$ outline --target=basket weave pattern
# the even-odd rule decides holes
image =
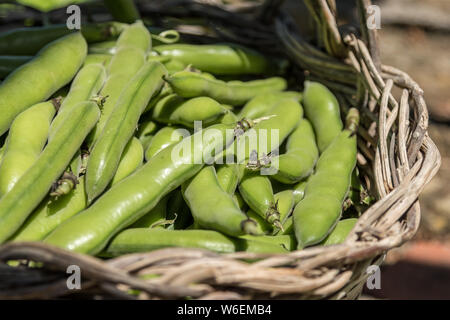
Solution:
[[[36,243],[12,243],[0,247],[0,260],[25,259],[44,263],[44,268],[10,267],[0,263],[0,274],[7,275],[0,282],[0,298],[53,298],[75,293],[67,288],[65,271],[68,265],[79,265],[83,275],[82,290],[76,293],[92,297],[108,297],[130,299],[182,298],[187,296],[200,299],[310,298],[354,299],[359,296],[368,276],[366,270],[369,265],[382,263],[384,254],[390,249],[401,245],[412,238],[419,226],[420,212],[418,196],[424,187],[436,173],[440,165],[440,154],[427,133],[428,115],[422,89],[407,74],[393,67],[380,64],[376,31],[365,28],[367,0],[358,1],[361,23],[361,39],[353,33],[339,30],[336,21],[336,8],[334,0],[304,0],[314,20],[319,42],[325,48],[325,52],[312,45],[295,32],[292,22],[280,12],[269,27],[264,24],[250,24],[248,20],[236,16],[252,9],[210,5],[216,1],[153,1],[154,6],[145,9],[176,16],[176,5],[183,5],[183,11],[214,18],[221,27],[215,29],[221,38],[261,48],[276,44],[305,73],[307,78],[322,82],[335,92],[344,113],[351,107],[357,107],[361,114],[361,123],[358,133],[358,166],[363,180],[377,200],[360,218],[344,244],[326,247],[315,247],[286,254],[277,255],[238,253],[221,255],[204,250],[173,248],[138,254],[128,255],[105,261]],[[258,12],[260,19],[271,18],[283,1],[266,1]],[[398,102],[392,92],[395,87],[402,89]],[[128,294],[128,288],[142,290],[138,296]],[[143,281],[142,275],[156,274],[161,276]],[[222,29],[224,21],[230,21],[231,26]]]

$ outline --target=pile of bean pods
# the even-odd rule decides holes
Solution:
[[[169,30],[159,34],[138,21],[132,24],[107,23],[83,28],[81,32],[71,32],[61,27],[27,28],[0,34],[0,77],[5,77],[0,87],[0,244],[12,241],[39,241],[78,252],[107,257],[168,247],[203,248],[222,253],[241,251],[261,253],[282,253],[315,245],[330,245],[342,242],[355,224],[357,215],[346,206],[361,189],[355,164],[357,151],[356,133],[359,117],[357,110],[352,108],[342,121],[338,101],[325,86],[320,83],[305,81],[303,92],[299,92],[282,76],[287,67],[284,62],[235,44],[219,44],[203,45],[164,41]],[[249,148],[247,143],[254,137],[258,139],[257,148]],[[263,132],[270,132],[263,140]]]

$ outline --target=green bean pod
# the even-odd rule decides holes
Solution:
[[[356,163],[356,155],[357,151],[355,131],[359,117],[357,109],[350,109],[347,118],[347,122],[346,129],[344,129],[321,155],[318,161],[315,172],[308,180],[305,190],[305,196],[303,200],[299,202],[295,208],[293,215],[294,219],[294,227],[299,249],[321,242],[329,233],[333,228],[339,219],[342,209],[342,205],[350,186],[351,175]]]
[[[223,115],[228,112],[228,109],[214,100],[208,97],[198,97],[187,100],[184,99],[175,94],[171,94],[161,99],[155,106],[152,112],[152,119],[159,122],[171,124],[179,124],[189,128],[194,128],[194,121],[201,121],[203,126],[207,126],[215,122]]]
[[[339,244],[345,241],[346,238],[355,225],[358,219],[354,218],[350,218],[348,219],[340,220],[336,225],[332,232],[321,242],[321,245],[325,246]]]
[[[303,180],[296,184],[293,188],[293,192],[295,204],[297,204],[304,198],[305,190],[307,184],[307,180]]]
[[[101,96],[106,97],[106,100],[102,108],[102,114],[98,123],[88,139],[91,146],[98,138],[102,132],[105,125],[119,100],[123,90],[145,63],[147,53],[151,48],[151,38],[149,33],[140,20],[125,29],[121,34],[117,41],[116,47],[117,51],[112,58],[107,68],[108,77],[100,93]]]
[[[88,54],[84,62],[84,66],[86,66],[92,64],[100,64],[104,66],[110,65],[109,64],[113,56],[112,55],[104,54]]]
[[[32,27],[18,28],[7,31],[0,34],[0,55],[27,55],[32,56],[48,44],[75,31],[68,29],[66,24],[58,24],[41,27]],[[88,43],[103,41],[116,37],[121,33],[125,25],[117,22],[105,22],[107,23],[102,23],[83,25],[81,29],[81,33]]]
[[[2,162],[0,164],[0,198],[9,192],[20,178],[35,162],[38,158],[47,141],[50,124],[58,106],[60,101],[54,100],[52,101],[37,104],[19,114],[14,120],[11,126],[8,137]]]
[[[33,56],[19,56],[3,55],[1,56],[0,57],[0,79],[4,79],[5,78],[17,68],[33,59]]]
[[[148,146],[149,146],[154,135],[157,132],[158,128],[156,124],[152,121],[144,121],[138,124],[138,130],[136,134],[136,136],[140,141],[142,145],[144,150],[147,150]]]
[[[305,87],[303,99],[306,117],[310,120],[315,132],[318,148],[322,153],[340,133],[343,127],[342,121],[340,115],[340,111],[338,101],[331,91],[323,85],[317,82],[305,81],[304,87]]]
[[[286,152],[280,155],[276,160],[278,163],[278,169],[276,174],[272,176],[272,178],[286,184],[292,184],[298,182],[311,174],[319,155],[318,149],[316,145],[314,133],[313,129],[308,120],[302,119],[296,129],[292,132],[287,141]]]
[[[234,201],[231,195],[224,191],[221,187],[219,183],[213,166],[207,166],[201,170],[198,174],[189,181],[183,184],[182,188],[184,197],[187,203],[190,208],[195,221],[202,227],[219,231],[231,236],[237,236],[254,232],[255,223],[247,218]]]
[[[248,208],[248,206],[245,202],[241,195],[240,196],[239,192],[235,192],[232,196],[233,196],[233,199],[238,206],[241,210],[241,211],[246,212]],[[258,234],[260,234],[260,232],[255,232]],[[220,181],[219,182],[220,184]]]
[[[282,100],[287,99],[291,99],[298,102],[302,99],[302,94],[298,92],[288,91],[282,92],[274,92],[264,93],[256,96],[246,103],[238,114],[239,118],[245,118],[249,119],[258,118],[267,115],[273,107],[274,107]]]
[[[258,160],[277,149],[289,135],[297,126],[303,115],[303,110],[298,102],[288,99],[281,101],[266,114],[271,118],[258,124],[251,130],[247,132],[226,151],[226,156],[235,156],[238,163],[244,163],[249,159],[251,154],[256,151]],[[269,173],[276,172],[275,162],[272,168],[267,168]],[[259,168],[260,165],[255,166]]]
[[[295,250],[296,246],[296,241],[294,236],[292,235],[279,235],[275,236],[265,235],[256,236],[252,235],[244,235],[239,237],[239,238],[252,241],[256,241],[265,243],[281,247],[288,251],[292,251]]]
[[[60,88],[67,84],[74,76],[82,64],[86,55],[87,49],[87,44],[83,37],[80,33],[74,33],[51,43],[40,51],[35,58],[17,69],[5,79],[0,86],[0,136],[7,130],[14,119],[18,114],[34,104],[44,101]]]
[[[81,68],[73,80],[66,98],[65,96],[56,116],[52,122],[49,133],[49,141],[52,139],[54,134],[65,118],[80,102],[89,100],[95,96],[99,92],[103,85],[106,78],[106,72],[104,67],[99,64],[91,64]]]
[[[155,207],[134,223],[130,228],[145,228],[162,227],[162,223],[166,221],[167,210],[167,206],[169,198],[169,196],[165,196],[157,203]]]
[[[116,45],[116,41],[114,40],[108,40],[110,41],[99,42],[91,44],[89,44],[88,51],[89,55],[88,56],[91,54],[112,55],[116,53],[117,51]]]
[[[154,156],[151,161],[145,164],[130,176],[113,186],[101,197],[87,209],[72,218],[56,229],[46,238],[44,242],[74,251],[95,254],[99,253],[113,236],[126,227],[132,224],[149,211],[166,195],[194,175],[203,167],[204,163],[209,163],[228,145],[234,140],[236,134],[233,130],[235,125],[218,124],[202,130],[163,150]],[[246,123],[239,123],[238,128],[246,130]]]
[[[219,184],[224,191],[230,194],[234,194],[241,179],[244,173],[245,166],[234,163],[229,164],[225,163],[217,167],[216,173]]]
[[[185,129],[181,129],[176,127],[164,127],[157,132],[153,137],[148,147],[145,152],[145,159],[148,161],[155,155],[162,150],[168,147],[181,141],[185,137],[190,134]]]
[[[278,212],[280,213],[280,220],[283,224],[287,218],[292,211],[295,205],[295,201],[293,191],[291,190],[287,190],[276,193],[274,196],[274,199],[277,205]]]
[[[111,185],[115,184],[127,177],[142,165],[144,157],[144,151],[141,143],[138,138],[133,137],[126,145],[120,159],[119,164],[112,180],[111,181]]]
[[[57,227],[76,214],[86,208],[87,202],[84,185],[84,176],[82,176],[76,186],[70,193],[57,198],[46,198],[32,214],[28,218],[23,225],[10,240],[13,241],[41,241]]]
[[[260,241],[227,237],[219,232],[208,230],[168,230],[156,228],[136,228],[134,229],[128,229],[123,231],[113,238],[105,251],[106,256],[116,256],[131,253],[142,252],[146,252],[163,248],[173,247],[194,248],[200,248],[209,250],[220,253],[230,253],[238,251],[245,251],[255,253],[286,253],[288,251],[278,244],[270,243],[266,241]]]
[[[128,84],[124,89],[114,109],[108,119],[101,134],[93,147],[88,163],[86,177],[86,188],[89,204],[103,192],[111,181],[116,171],[119,164],[120,158],[126,145],[133,135],[138,123],[139,118],[144,110],[153,93],[162,85],[162,77],[166,72],[165,68],[158,62],[152,62],[144,65],[132,80]]]
[[[167,77],[166,81],[168,81],[175,93],[185,98],[191,98],[201,96],[207,96],[221,103],[236,106],[242,105],[257,95],[267,92],[275,92],[284,90],[287,84],[285,79],[276,77],[260,80],[255,80],[246,82],[236,81],[225,82],[220,80],[213,79],[209,79],[202,75],[194,72],[186,71],[181,71]]]
[[[197,45],[189,44],[169,44],[156,46],[153,49],[161,55],[175,59],[187,65],[191,64],[195,68],[218,75],[264,74],[271,73],[274,71],[274,66],[266,57],[254,50],[241,46],[232,44]]]
[[[92,102],[84,102],[75,107],[55,134],[55,138],[48,143],[36,161],[22,176],[8,193],[0,199],[0,230],[0,243],[2,243],[18,230],[21,225],[34,209],[43,199],[50,189],[54,181],[58,179],[64,171],[83,142],[89,132],[93,127],[98,119],[100,113],[96,104]]]
[[[249,171],[247,170],[244,174],[239,185],[239,191],[244,200],[253,211],[258,214],[271,224],[276,226],[280,226],[280,219],[275,200],[271,183],[268,177],[260,175],[259,172]]]

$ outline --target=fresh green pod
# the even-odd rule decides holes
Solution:
[[[169,95],[170,95],[174,92],[173,91],[166,81],[160,91],[153,97],[152,97],[147,106],[144,112],[145,113],[146,113],[156,106],[156,104]]]
[[[56,116],[52,122],[49,133],[49,142],[52,138],[60,125],[65,122],[65,118],[72,110],[76,106],[81,102],[90,100],[91,99],[98,94],[104,83],[106,78],[106,72],[104,67],[99,64],[89,64],[89,65],[82,67],[73,80],[66,98],[65,96]]]
[[[171,94],[161,99],[155,106],[152,112],[152,119],[159,122],[171,124],[179,124],[190,128],[194,128],[194,121],[201,121],[203,126],[207,126],[215,122],[228,111],[228,109],[214,100],[208,97],[198,97],[187,100],[184,99],[175,94]]]
[[[204,164],[212,162],[220,151],[233,142],[237,133],[248,128],[249,122],[240,122],[237,127],[233,125],[218,124],[202,130],[163,150],[154,156],[151,161],[145,164],[130,176],[113,186],[101,197],[87,209],[72,218],[56,229],[46,238],[44,242],[74,251],[95,254],[100,252],[114,235],[136,221],[153,208],[162,198],[198,172]],[[193,143],[199,141],[203,143]]]
[[[231,195],[223,190],[218,182],[215,170],[213,166],[207,166],[200,171],[195,177],[182,186],[183,195],[187,203],[191,210],[194,219],[201,227],[216,230],[231,236],[237,236],[254,232],[255,223],[247,218],[234,201]]]
[[[33,56],[17,56],[3,55],[1,56],[0,57],[0,79],[4,79],[5,78],[17,68],[33,59]]]
[[[288,99],[292,99],[297,102],[301,101],[302,94],[298,92],[288,91],[283,91],[281,92],[274,92],[264,93],[256,96],[246,103],[238,114],[239,118],[246,118],[251,119],[261,117],[267,115],[270,110],[278,104],[281,100]]]
[[[303,180],[298,183],[293,187],[293,191],[294,199],[295,204],[297,204],[304,198],[306,185],[307,185],[307,180]]]
[[[174,74],[175,73],[180,72],[186,69],[186,65],[182,62],[176,59],[171,59],[168,61],[164,62],[164,64],[170,74]]]
[[[93,148],[89,159],[86,176],[86,188],[89,204],[103,192],[111,181],[116,171],[119,164],[120,158],[126,145],[133,135],[138,123],[140,117],[152,95],[157,91],[162,84],[162,78],[166,72],[165,68],[158,62],[151,62],[145,64],[128,84],[124,89],[114,109],[108,119],[101,134],[97,140]]]
[[[260,175],[259,172],[250,171],[246,170],[240,182],[239,191],[244,200],[252,210],[263,218],[272,225],[277,226],[281,226],[280,219],[275,200],[271,183],[268,177]]]
[[[116,40],[109,40],[111,41],[106,41],[90,44],[89,43],[88,51],[89,55],[88,56],[92,54],[111,55],[115,54],[117,50],[116,45]]]
[[[146,252],[163,248],[173,247],[194,248],[201,248],[221,253],[231,253],[236,251],[236,245],[234,240],[216,231],[204,230],[168,230],[157,228],[137,228],[135,229],[128,229],[121,232],[112,239],[105,251],[106,256],[117,256],[130,253],[142,252]]]
[[[133,0],[103,0],[104,4],[113,17],[117,21],[127,23],[132,23],[141,18],[140,17],[139,12]]]
[[[271,152],[277,149],[289,135],[297,126],[304,113],[299,103],[293,100],[287,99],[281,101],[274,107],[270,111],[266,116],[270,117],[266,120],[257,124],[253,129],[247,132],[229,148],[227,149],[226,154],[227,157],[234,155],[238,163],[242,163],[246,162],[255,150],[257,153],[257,160],[261,159]],[[267,174],[271,174],[276,172],[276,166],[267,168]],[[256,163],[256,170],[261,167]],[[254,165],[252,162],[250,165]]]
[[[236,81],[225,82],[220,80],[209,79],[202,75],[195,72],[187,71],[180,71],[166,78],[175,93],[185,98],[190,98],[202,96],[207,96],[221,103],[236,106],[242,105],[257,95],[267,92],[275,92],[284,90],[287,84],[285,79],[276,77],[260,80],[255,80],[246,82]]]
[[[241,211],[246,212],[248,208],[248,207],[241,195],[237,192],[235,192],[232,196],[235,202],[241,210]],[[257,232],[258,234],[261,232]]]
[[[124,149],[120,159],[119,164],[112,180],[111,181],[111,185],[115,184],[122,180],[131,174],[138,168],[142,165],[144,157],[144,151],[141,143],[138,138],[133,137],[128,143]]]
[[[151,38],[149,32],[139,20],[125,29],[122,33],[117,41],[116,47],[117,51],[112,58],[107,68],[108,77],[100,93],[101,96],[107,98],[102,108],[102,114],[98,123],[89,138],[89,144],[93,145],[103,131],[105,125],[119,100],[123,90],[134,77],[145,63],[147,53],[151,48]]]
[[[293,217],[292,215],[288,217],[283,224],[283,229],[280,229],[275,232],[274,235],[294,235],[295,231],[294,232]]]
[[[340,133],[342,130],[343,126],[340,114],[339,104],[336,98],[328,88],[317,82],[305,81],[303,97],[303,101],[306,117],[310,120],[315,132],[318,148],[322,153]]]
[[[20,178],[35,162],[38,158],[47,141],[50,124],[59,104],[59,100],[54,100],[47,102],[39,103],[29,108],[18,115],[14,120],[11,126],[7,140],[3,158],[0,164],[0,198],[9,192]]]
[[[230,194],[234,194],[241,179],[244,173],[245,166],[234,163],[229,164],[225,163],[217,167],[216,173],[219,184],[224,191]]]
[[[152,121],[145,121],[138,124],[138,130],[136,134],[136,136],[140,141],[142,145],[144,150],[147,150],[148,146],[149,146],[154,135],[157,131],[158,130],[158,126]]]
[[[166,221],[167,209],[168,199],[169,201],[169,195],[164,197],[159,201],[157,205],[146,214],[134,223],[130,228],[146,228],[163,227],[163,223]]]
[[[274,72],[274,66],[268,59],[258,52],[248,48],[234,44],[195,45],[191,44],[169,44],[156,46],[153,49],[161,55],[170,57],[179,61],[186,65],[191,65],[200,70],[218,75],[231,75],[254,74],[266,74]]]
[[[17,115],[32,105],[43,101],[50,97],[51,95],[70,81],[83,63],[87,50],[87,45],[81,33],[75,33],[56,40],[45,47],[37,54],[35,58],[17,69],[5,79],[0,86],[0,136],[7,130],[14,119]]]
[[[178,188],[172,192],[168,195],[169,199],[168,203],[166,219],[168,222],[173,220],[173,223],[167,224],[166,229],[173,229],[177,230],[180,229],[184,229],[193,223],[193,218],[190,209],[187,204],[183,196],[181,188]]]
[[[124,230],[114,237],[104,252],[104,256],[117,256],[125,254],[141,252],[146,252],[163,248],[173,247],[194,248],[201,248],[220,253],[230,253],[238,251],[245,251],[255,253],[287,253],[288,251],[278,244],[265,241],[243,239],[227,237],[219,232],[208,230],[168,230],[157,228],[136,228]]]
[[[84,66],[86,66],[92,64],[100,64],[104,66],[110,65],[109,64],[113,56],[108,54],[88,54],[84,62]]]
[[[185,129],[181,129],[176,127],[165,127],[156,132],[151,141],[148,147],[145,152],[145,159],[148,161],[155,155],[162,150],[168,147],[181,141],[185,137],[190,134]]]
[[[295,236],[291,235],[280,235],[274,236],[264,235],[260,236],[248,235],[244,235],[239,237],[239,238],[252,241],[256,241],[265,243],[277,246],[281,246],[283,248],[287,251],[292,251],[296,249],[296,241]]]
[[[321,242],[321,245],[325,246],[339,244],[345,241],[346,238],[355,225],[358,220],[358,219],[354,218],[350,218],[348,219],[340,220],[336,225],[332,232]]]
[[[0,224],[2,227],[0,230],[0,243],[2,243],[16,232],[33,210],[44,198],[52,186],[53,182],[59,178],[71,161],[73,157],[82,144],[88,133],[92,129],[99,117],[100,111],[96,104],[92,102],[84,102],[74,108],[55,134],[55,138],[50,141],[44,149],[36,161],[22,176],[8,193],[0,199]]]
[[[68,29],[66,24],[58,24],[41,27],[32,27],[18,28],[7,31],[0,34],[0,55],[27,55],[32,56],[48,44],[75,31]],[[116,37],[121,33],[125,25],[117,22],[105,22],[107,23],[102,23],[83,25],[81,29],[81,33],[88,43],[103,41]]]
[[[317,163],[315,172],[308,180],[305,190],[305,196],[303,200],[299,202],[295,208],[293,215],[294,219],[294,227],[299,249],[321,242],[329,233],[333,228],[339,219],[341,214],[343,201],[344,201],[350,186],[351,175],[356,163],[356,156],[357,150],[355,130],[359,115],[357,109],[350,109],[347,118],[347,123],[346,127],[325,150],[321,155]]]
[[[308,120],[302,119],[296,129],[292,132],[287,141],[285,153],[280,155],[275,161],[277,162],[278,169],[276,173],[272,178],[286,184],[292,184],[300,181],[308,176],[312,173],[316,162],[319,156],[319,151],[316,145],[314,132],[312,127]]]
[[[86,208],[87,203],[87,199],[84,186],[84,175],[79,180],[79,182],[70,193],[57,198],[57,199],[48,197],[41,203],[25,222],[17,232],[10,240],[18,242],[21,241],[41,241],[57,227],[76,214]]]
[[[259,235],[262,234],[272,234],[273,230],[274,230],[273,226],[269,223],[260,215],[251,209],[249,209],[246,213],[249,219],[250,219],[256,222],[256,228],[255,233]]]
[[[287,218],[292,211],[294,207],[295,203],[294,195],[292,190],[287,190],[276,193],[274,196],[274,199],[277,206],[278,211],[280,215],[280,221],[283,223]]]

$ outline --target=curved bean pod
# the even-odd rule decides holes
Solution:
[[[158,203],[155,207],[142,217],[133,224],[130,228],[144,228],[163,227],[158,223],[162,223],[166,220],[167,210],[167,204],[170,196],[164,196]]]
[[[256,51],[245,47],[233,44],[196,45],[190,44],[169,44],[156,46],[153,49],[161,55],[170,57],[179,61],[187,65],[191,64],[194,67],[203,71],[219,75],[263,74],[271,73],[274,71],[274,67],[268,59]]]
[[[356,155],[357,151],[355,131],[359,117],[357,109],[350,109],[346,119],[347,123],[346,127],[321,155],[318,161],[315,172],[308,180],[305,190],[305,196],[303,200],[299,202],[294,211],[293,218],[294,227],[299,249],[321,242],[325,238],[335,225],[339,219],[342,209],[342,205],[350,186],[351,175],[356,163]]]
[[[128,84],[124,89],[114,109],[108,119],[101,133],[92,150],[87,167],[86,178],[86,188],[89,204],[103,192],[111,181],[117,169],[121,156],[126,145],[133,135],[138,123],[139,118],[153,94],[162,84],[162,78],[166,71],[162,64],[158,62],[152,62],[144,65],[132,80]]]
[[[306,116],[312,123],[316,136],[317,142],[320,152],[323,152],[340,133],[343,127],[340,115],[340,111],[338,101],[329,89],[320,83],[316,82],[305,81],[304,88],[305,86],[303,101]]]
[[[318,149],[316,145],[314,131],[308,120],[302,119],[296,129],[292,132],[287,141],[286,152],[278,157],[278,169],[276,174],[272,176],[272,178],[286,184],[292,184],[298,182],[311,174],[319,155]]]
[[[152,121],[145,121],[138,124],[138,130],[136,134],[136,136],[140,141],[142,145],[144,150],[147,150],[148,146],[149,146],[154,135],[158,128],[156,124]]]
[[[101,197],[86,210],[73,217],[53,231],[44,242],[74,251],[95,254],[99,253],[106,245],[110,239],[122,229],[132,224],[149,211],[166,195],[198,172],[204,164],[212,161],[219,152],[233,141],[235,137],[235,125],[228,125],[218,124],[202,130],[163,150],[154,156],[151,161],[145,164],[133,174],[112,187]],[[199,140],[203,143],[193,143]]]
[[[221,187],[217,179],[214,166],[207,166],[201,170],[198,174],[189,181],[182,185],[183,195],[187,203],[190,208],[195,221],[202,227],[219,231],[232,236],[237,236],[254,232],[255,222],[247,218],[234,201],[231,195],[224,191]]]
[[[236,189],[239,183],[243,176],[245,167],[241,165],[234,163],[229,164],[225,163],[217,167],[216,173],[219,184],[224,191],[230,194],[235,194]]]
[[[202,126],[207,126],[215,122],[228,111],[228,109],[214,100],[208,97],[198,97],[187,100],[184,99],[175,94],[171,94],[161,99],[154,107],[152,113],[152,119],[156,121],[171,124],[179,124],[190,128],[194,128],[194,121],[202,121]]]
[[[144,157],[144,151],[141,143],[138,138],[133,137],[128,143],[125,147],[120,159],[119,164],[112,180],[111,181],[111,185],[115,184],[127,177],[142,165]]]
[[[104,54],[88,54],[84,62],[84,66],[91,64],[100,64],[104,66],[110,65],[109,64],[113,56],[112,55]]]
[[[65,118],[71,111],[75,107],[81,102],[90,100],[93,97],[99,92],[103,85],[106,78],[106,72],[104,67],[99,64],[91,64],[81,68],[73,80],[66,98],[65,96],[56,116],[52,122],[49,132],[49,141],[52,139],[54,134]]]
[[[348,219],[340,220],[336,225],[332,232],[320,243],[325,246],[339,244],[345,241],[346,238],[355,225],[358,219],[354,218],[350,218]]]
[[[89,132],[93,127],[98,119],[100,113],[96,104],[92,102],[83,102],[73,109],[63,125],[58,129],[53,140],[48,143],[37,160],[22,176],[8,193],[0,199],[0,237],[0,243],[2,243],[18,230],[18,229],[33,210],[43,199],[50,189],[54,181],[59,178],[64,171],[83,142]]]
[[[225,82],[220,80],[209,79],[202,75],[194,72],[186,71],[180,71],[166,78],[175,93],[185,98],[189,98],[201,96],[207,96],[221,103],[236,106],[242,105],[257,95],[267,92],[275,92],[284,90],[287,84],[285,79],[276,77],[260,80],[255,80],[246,82],[236,81]]]
[[[40,51],[34,59],[17,69],[5,79],[0,86],[0,136],[7,130],[14,119],[18,114],[32,105],[47,99],[55,92],[70,81],[83,63],[87,50],[87,44],[83,37],[80,33],[74,33],[51,43]],[[57,65],[54,61],[58,61]]]
[[[11,126],[8,137],[2,162],[0,164],[0,197],[4,196],[9,191],[10,191],[24,173],[35,163],[46,143],[51,121],[59,105],[59,100],[51,101],[37,104],[19,114],[14,120]]]
[[[281,100],[288,99],[292,99],[297,102],[301,101],[302,94],[298,92],[288,91],[282,92],[274,92],[264,93],[256,96],[246,103],[238,114],[239,118],[246,118],[251,119],[261,117],[267,115],[270,110],[278,104]]]
[[[179,142],[189,134],[186,130],[174,127],[164,127],[157,132],[153,137],[145,153],[145,159],[148,161],[155,155],[162,150],[170,146]]]

